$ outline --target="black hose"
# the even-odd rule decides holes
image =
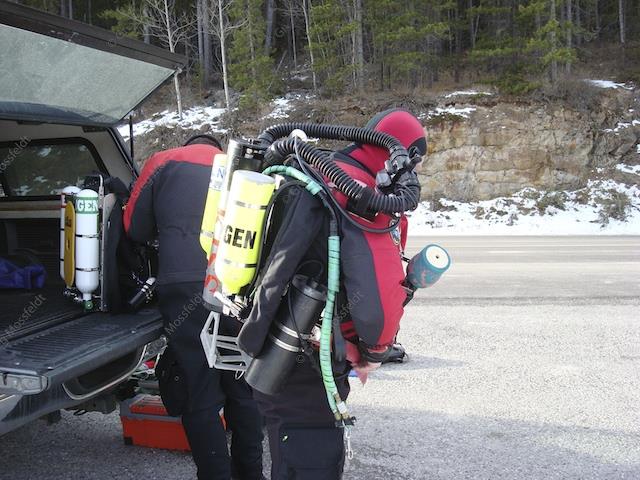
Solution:
[[[328,199],[333,205],[336,210],[350,223],[355,227],[369,233],[377,233],[379,234],[388,233],[396,229],[396,228],[400,222],[400,217],[395,217],[389,226],[381,229],[369,227],[361,224],[352,218],[350,214],[341,206],[336,198],[331,194],[330,189],[322,177],[315,170],[311,170],[306,161],[296,153],[297,161],[300,167],[306,175],[316,180],[325,192]]]
[[[368,128],[308,123],[286,123],[269,127],[259,135],[258,140],[268,145],[273,144],[276,140],[288,136],[293,130],[300,129],[310,136],[320,138],[354,142],[386,148],[389,152],[389,159],[385,164],[386,171],[392,175],[402,168],[410,168],[411,160],[405,147],[394,136]]]
[[[265,162],[267,166],[278,163],[289,155],[296,153],[296,142],[297,144],[297,153],[308,163],[317,168],[319,172],[335,184],[337,188],[354,202],[360,212],[374,214],[381,212],[389,214],[402,213],[416,208],[419,202],[420,192],[420,185],[415,173],[409,169],[403,169],[396,177],[392,186],[392,193],[385,195],[357,182],[334,161],[328,153],[295,138],[287,138],[274,142],[265,154]]]

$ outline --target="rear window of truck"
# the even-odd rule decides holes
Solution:
[[[6,197],[38,197],[58,195],[63,188],[69,185],[78,185],[86,175],[102,170],[100,161],[92,145],[82,140],[46,141],[30,142],[24,138],[14,142],[0,144],[0,179],[2,186],[0,190],[0,196]]]

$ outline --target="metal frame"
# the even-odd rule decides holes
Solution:
[[[238,372],[242,372],[246,371],[253,358],[243,352],[238,345],[238,336],[220,335],[219,330],[221,319],[221,313],[212,311],[209,316],[200,334],[200,338],[205,355],[210,368],[215,368],[219,370],[225,370]],[[222,353],[222,349],[233,353]]]

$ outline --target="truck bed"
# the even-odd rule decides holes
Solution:
[[[84,312],[81,307],[62,295],[63,287],[62,283],[55,282],[40,289],[28,291],[20,290],[0,290],[0,341],[0,346],[15,339],[51,326],[82,316]]]

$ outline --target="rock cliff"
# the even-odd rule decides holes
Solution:
[[[571,190],[583,187],[595,170],[612,169],[617,163],[640,164],[640,107],[639,90],[620,87],[591,92],[598,97],[593,103],[597,108],[576,108],[561,102],[510,102],[481,95],[470,101],[468,95],[446,95],[439,107],[424,116],[429,143],[429,157],[422,170],[423,199],[442,197],[461,201],[483,200],[512,194],[526,187],[533,187],[540,190]],[[585,90],[598,88],[585,84]]]

